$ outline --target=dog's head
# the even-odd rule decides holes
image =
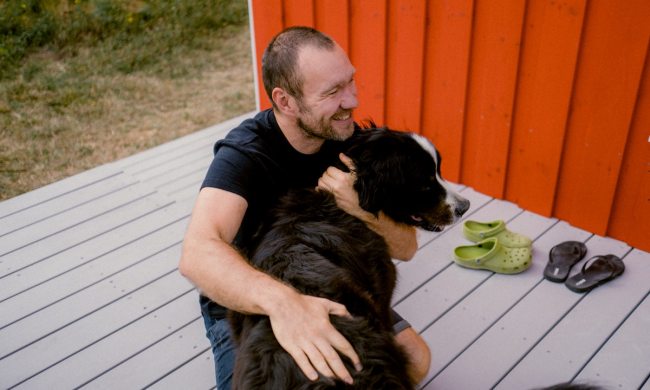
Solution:
[[[425,138],[416,134],[396,131],[385,128],[377,128],[373,126],[355,135],[349,140],[350,146],[345,153],[354,161],[356,168],[356,177],[355,188],[359,195],[360,207],[376,215],[380,210],[396,221],[432,231],[442,231],[444,227],[457,221],[469,209],[469,201],[457,194],[453,189],[441,176],[440,170],[441,158],[434,145]]]

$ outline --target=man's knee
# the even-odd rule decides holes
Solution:
[[[404,350],[407,354],[409,359],[409,375],[414,383],[418,383],[424,379],[428,372],[431,361],[431,355],[429,347],[421,337],[413,328],[410,327],[405,329],[396,335],[396,341]]]

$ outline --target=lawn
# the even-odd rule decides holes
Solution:
[[[153,1],[112,1],[102,0],[70,1],[26,0],[0,2],[0,200],[7,199],[90,168],[130,155],[254,109],[253,76],[246,0],[201,0],[189,2],[169,0]]]

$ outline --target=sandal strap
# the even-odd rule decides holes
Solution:
[[[607,259],[607,256],[603,255],[598,255],[589,259],[583,264],[582,269],[583,275],[589,267],[593,266],[597,261],[598,263],[597,267],[602,267],[612,273],[616,273],[616,266],[612,262]]]

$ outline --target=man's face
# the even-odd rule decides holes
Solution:
[[[321,139],[344,140],[350,137],[354,130],[352,112],[358,105],[356,87],[354,80],[355,70],[344,51],[337,44],[333,50],[320,49],[315,47],[309,46],[302,48],[298,60],[298,71],[302,73],[303,83],[303,98],[297,101],[299,108],[299,114],[297,118],[297,124],[307,136]]]

